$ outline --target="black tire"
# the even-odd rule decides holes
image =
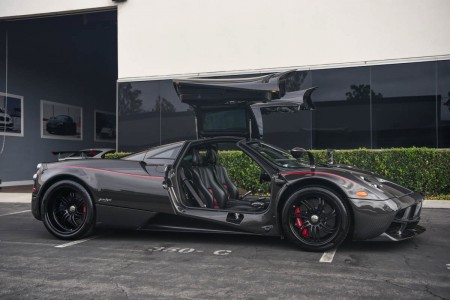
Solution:
[[[94,205],[90,195],[82,185],[70,180],[63,180],[55,183],[45,192],[41,206],[42,218],[45,226],[50,233],[61,239],[69,240],[78,239],[89,234],[94,230],[95,224],[95,216]]]
[[[351,224],[350,211],[346,203],[334,192],[326,187],[318,186],[310,186],[301,189],[291,195],[286,202],[282,211],[282,225],[284,233],[291,241],[307,251],[325,251],[337,246],[344,241],[348,233]]]

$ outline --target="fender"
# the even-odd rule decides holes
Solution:
[[[326,184],[330,184],[342,192],[347,198],[352,199],[381,200],[386,200],[390,198],[385,194],[375,190],[375,189],[359,183],[357,178],[350,179],[347,173],[346,176],[341,175],[337,172],[324,171],[319,169],[319,170],[292,171],[280,172],[278,176],[287,181],[287,186],[295,186],[308,180],[320,180]],[[368,194],[364,197],[358,196],[357,192],[364,192]]]

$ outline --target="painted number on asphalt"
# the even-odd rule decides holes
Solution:
[[[228,255],[233,251],[229,250],[216,250],[218,251],[214,251],[213,254],[216,255],[223,256]]]
[[[149,251],[154,252],[160,252],[179,253],[183,254],[192,253],[202,253],[205,251],[195,249],[193,248],[188,248],[168,247],[153,247],[149,249]],[[217,250],[213,252],[214,255],[223,256],[228,255],[233,252],[230,250]]]

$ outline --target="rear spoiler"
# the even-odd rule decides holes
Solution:
[[[83,151],[77,150],[73,151],[52,151],[53,156],[54,155],[58,155],[58,160],[61,159],[61,155],[67,155],[63,157],[66,158],[67,156],[74,155],[82,157],[80,158],[85,158],[90,156],[89,153],[91,151],[96,151],[94,150],[85,150]]]
[[[81,151],[52,151],[51,153],[54,155],[69,154],[81,153]]]

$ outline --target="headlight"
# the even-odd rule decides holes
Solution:
[[[42,163],[38,163],[40,164],[37,164],[37,169],[41,169],[42,165]]]

